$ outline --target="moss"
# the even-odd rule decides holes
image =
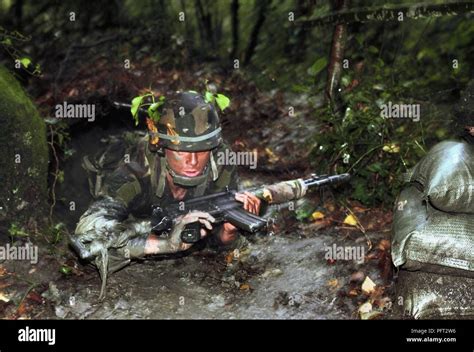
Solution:
[[[32,216],[41,215],[47,204],[47,186],[48,150],[46,136],[46,127],[35,106],[18,82],[8,70],[0,66],[0,182],[1,186],[0,191],[0,221],[6,219],[18,221],[25,220]]]

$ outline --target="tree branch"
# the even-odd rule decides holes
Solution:
[[[373,21],[398,21],[401,13],[404,19],[408,18],[413,19],[431,17],[438,17],[446,15],[460,15],[474,12],[474,2],[460,2],[454,2],[446,4],[434,4],[420,3],[408,5],[385,5],[381,7],[359,8],[347,9],[339,11],[335,11],[325,15],[313,18],[297,20],[296,22],[306,27],[311,27],[329,24],[338,23],[368,22]]]

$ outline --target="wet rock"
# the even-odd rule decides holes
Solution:
[[[365,273],[361,271],[357,271],[352,274],[350,278],[350,282],[361,283],[365,278]]]
[[[223,295],[215,295],[211,297],[211,299],[212,303],[208,304],[208,308],[212,311],[214,311],[224,307],[225,305],[225,299]]]
[[[57,304],[59,304],[61,301],[61,295],[57,287],[53,282],[49,282],[49,286],[47,290],[44,292],[43,292],[42,296],[48,300],[49,300]]]
[[[70,309],[60,305],[59,305],[55,307],[55,314],[57,318],[63,319],[69,314],[70,310]]]
[[[262,276],[262,278],[274,277],[279,276],[283,274],[282,270],[281,270],[277,268],[275,269],[266,270],[261,276]]]

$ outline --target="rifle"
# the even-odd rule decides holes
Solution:
[[[224,222],[229,222],[238,228],[247,232],[254,233],[268,228],[269,220],[248,212],[242,208],[242,203],[235,199],[235,194],[240,191],[227,189],[226,191],[194,198],[189,200],[171,203],[163,207],[157,206],[153,206],[151,220],[152,232],[158,235],[165,235],[171,231],[174,221],[180,216],[194,210],[210,213],[216,220],[216,224]],[[320,187],[337,183],[348,181],[350,177],[348,173],[336,175],[322,175],[318,176],[313,174],[307,179],[298,179],[280,182],[270,185],[263,186],[246,190],[269,204],[281,204],[302,198],[310,187]],[[194,243],[200,240],[200,235],[201,223],[194,223],[186,226],[181,235],[182,241],[186,243]]]

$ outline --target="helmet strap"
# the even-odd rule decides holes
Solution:
[[[211,151],[210,156],[210,162],[212,174],[212,180],[215,181],[217,180],[218,176],[218,172],[217,165],[214,158],[214,155],[213,151]]]

